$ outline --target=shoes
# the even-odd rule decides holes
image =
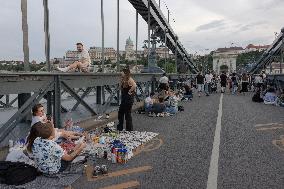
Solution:
[[[97,165],[94,169],[92,177],[93,176],[95,178],[97,178],[98,177],[100,173],[100,169],[102,169],[98,166]]]
[[[106,119],[109,119],[110,118],[109,114],[106,114]]]
[[[102,165],[100,170],[103,176],[106,175],[108,175],[108,170],[106,165]]]
[[[99,166],[95,166],[93,173],[93,177],[96,178],[100,175],[100,174],[104,176],[108,175],[108,169],[106,165],[101,165],[101,167]]]
[[[62,72],[68,72],[69,68],[68,70],[68,67],[65,67],[63,68],[57,67],[56,69]]]
[[[149,113],[148,116],[150,117],[154,117],[156,115],[153,113]]]

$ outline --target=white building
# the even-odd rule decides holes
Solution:
[[[100,47],[90,47],[89,52],[88,50],[91,60],[94,61],[101,61],[102,59],[102,48]],[[112,62],[116,62],[116,56],[117,58],[116,51],[115,49],[111,47],[106,47],[108,48],[104,48],[104,59],[106,60],[110,60]]]
[[[256,46],[258,45],[249,44],[245,49],[245,52],[259,51],[263,51],[268,49],[270,46],[271,45],[260,45]]]
[[[128,60],[134,60],[136,59],[135,54],[134,48],[134,44],[130,37],[126,40],[125,51],[125,59]]]
[[[220,69],[221,66],[225,66],[229,69],[226,70],[231,73],[236,71],[236,62],[238,54],[242,53],[245,50],[241,47],[232,47],[228,48],[224,47],[226,48],[219,48],[215,51],[213,53],[213,69],[215,73],[220,73],[221,70]]]
[[[266,70],[265,70],[267,74],[279,74],[281,73],[280,68],[280,62],[272,62],[271,65],[267,65],[266,68]],[[282,73],[284,73],[284,63],[281,64]]]

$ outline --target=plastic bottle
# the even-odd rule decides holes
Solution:
[[[112,156],[111,157],[112,163],[117,163],[117,152],[115,148],[112,149],[112,155],[111,153]]]

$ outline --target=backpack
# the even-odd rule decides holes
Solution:
[[[22,162],[14,162],[4,161],[0,161],[0,182],[1,184],[14,185],[21,185],[32,181],[40,174],[36,168],[30,165],[26,164]]]
[[[178,111],[184,111],[184,107],[182,106],[178,106]]]

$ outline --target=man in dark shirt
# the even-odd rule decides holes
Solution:
[[[199,72],[197,76],[196,77],[196,81],[198,92],[198,96],[200,97],[203,90],[204,82],[204,76]]]
[[[220,76],[221,92],[222,93],[224,93],[226,88],[227,78],[226,74],[224,73],[226,72],[222,72],[222,74]]]

